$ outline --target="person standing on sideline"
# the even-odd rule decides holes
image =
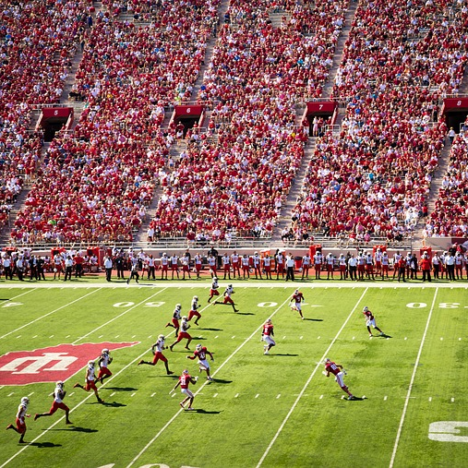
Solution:
[[[357,260],[353,254],[352,253],[348,260],[348,266],[350,279],[353,280],[357,281]]]
[[[106,281],[109,282],[111,281],[112,271],[113,264],[112,259],[110,255],[107,255],[105,258],[104,262],[104,266],[106,274]]]
[[[139,284],[139,278],[140,276],[138,272],[139,266],[139,260],[136,254],[133,254],[130,258],[131,266],[131,270],[129,278],[127,280],[127,284],[130,284],[130,282],[134,277],[137,284],[138,282]]]
[[[286,268],[287,270],[286,281],[290,280],[293,281],[295,280],[294,275],[294,270],[295,262],[292,253],[289,253],[286,257]]]
[[[371,330],[371,326],[375,329],[380,332],[380,336],[383,336],[384,334],[382,330],[376,326],[375,318],[373,314],[369,309],[366,305],[363,309],[363,313],[365,317],[367,329],[370,337],[374,337]]]
[[[27,429],[25,421],[25,417],[30,417],[30,414],[27,414],[27,410],[29,403],[29,397],[23,397],[18,408],[16,416],[16,428],[13,424],[9,424],[6,429],[8,430],[11,429],[20,434],[19,443],[27,443],[23,440]]]
[[[35,413],[34,421],[42,417],[52,416],[58,409],[62,409],[65,413],[66,420],[66,424],[72,424],[69,418],[69,412],[70,410],[68,406],[63,403],[63,399],[65,398],[66,392],[64,389],[64,381],[57,381],[55,389],[53,393],[54,400],[50,409],[49,412],[43,413]]]
[[[431,282],[431,262],[426,252],[424,252],[422,256],[420,261],[420,265],[422,272],[422,280],[423,282],[427,280],[427,281]]]
[[[125,261],[123,256],[122,253],[119,253],[115,261],[116,264],[117,274],[118,279],[125,279],[124,274]]]
[[[181,388],[181,392],[186,395],[183,401],[178,404],[184,409],[191,411],[193,410],[192,406],[194,399],[194,395],[189,389],[189,384],[191,383],[195,385],[197,380],[195,378],[191,377],[188,370],[184,370],[177,383],[171,391],[170,394],[174,391],[180,386]],[[185,403],[189,402],[188,408],[185,408]]]
[[[261,340],[265,343],[264,346],[264,355],[269,355],[269,352],[272,347],[276,345],[276,343],[273,338],[274,334],[274,327],[272,323],[271,319],[267,319],[263,326],[262,331],[262,338]]]
[[[343,370],[343,366],[334,362],[327,358],[324,360],[325,369],[323,373],[327,378],[331,374],[335,376],[335,380],[343,391],[348,394],[348,400],[353,400],[355,398],[344,383],[343,377],[347,373]]]

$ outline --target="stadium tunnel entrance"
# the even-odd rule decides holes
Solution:
[[[36,125],[36,131],[40,130],[44,130],[44,142],[51,142],[54,138],[56,133],[62,130],[62,129],[69,130],[73,122],[74,112],[73,108],[69,107],[58,108],[51,107],[53,108],[43,108],[39,119]]]
[[[338,109],[338,102],[331,100],[327,100],[319,101],[315,101],[307,102],[306,109],[303,118],[303,123],[304,127],[308,122],[309,128],[309,136],[316,136],[324,131],[326,128],[319,128],[314,131],[314,122],[315,118],[323,118],[323,127],[334,125],[337,117]]]
[[[445,99],[442,108],[442,114],[444,115],[447,126],[449,128],[453,127],[456,133],[460,133],[461,130],[467,118],[468,114],[468,97],[464,97],[462,98],[449,98]]]
[[[183,138],[185,138],[188,131],[196,125],[199,127],[201,127],[203,123],[205,112],[204,106],[194,105],[196,106],[182,105],[180,106],[175,106],[174,109],[170,124],[175,124],[177,129],[178,128],[182,129],[183,133]]]

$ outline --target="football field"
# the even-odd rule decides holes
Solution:
[[[207,304],[209,282],[126,285],[120,284],[74,284],[67,287],[49,282],[45,286],[0,287],[0,467],[81,467],[247,468],[264,467],[468,467],[468,400],[465,389],[468,378],[468,291],[465,285],[400,286],[389,283],[359,285],[347,283],[302,285],[304,321],[289,306],[294,287],[289,283],[234,283],[234,299],[240,312],[235,314],[230,306]],[[137,365],[141,359],[152,360],[151,346],[160,334],[166,334],[166,346],[175,341],[174,329],[164,326],[170,321],[176,302],[182,304],[182,315],[188,315],[193,295],[200,297],[202,318],[197,326],[191,321],[191,351],[184,349],[185,341],[164,352],[175,375],[167,375],[162,361],[155,366]],[[94,395],[72,385],[84,382],[86,361],[97,358],[104,347],[111,348],[113,376],[97,387],[105,403],[99,404]],[[56,380],[65,379],[66,403],[70,408],[72,425],[66,425],[63,410],[34,422],[34,414],[49,411]],[[179,405],[184,396],[179,389],[170,393],[185,368],[199,381],[190,387],[195,394],[194,411],[184,411]],[[29,396],[26,444],[18,444],[19,435],[5,427],[13,422],[22,396]],[[323,376],[325,357],[345,366],[345,382],[357,399],[350,402],[333,378]],[[199,342],[214,354],[211,383],[198,370],[197,360],[188,360]],[[276,344],[268,355],[263,355],[262,326],[268,317],[273,321]],[[385,336],[369,337],[362,310],[365,305],[370,308]]]

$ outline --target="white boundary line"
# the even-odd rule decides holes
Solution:
[[[127,468],[130,468],[143,454],[159,437],[170,425],[184,410],[180,409],[159,431],[138,454],[127,466]],[[222,363],[212,375],[214,377],[244,346],[248,342],[259,332],[263,326],[263,323],[234,351],[223,363]],[[290,296],[269,316],[272,317],[282,308],[290,301]],[[207,385],[208,381],[205,381],[199,389],[195,392],[195,396],[201,392],[205,385]]]
[[[265,451],[263,455],[256,466],[258,468],[262,465],[264,461],[283,429],[307,388],[318,369],[318,368],[322,366],[324,360],[327,356],[332,347],[335,343],[343,330],[351,318],[367,292],[368,288],[366,288],[359,299],[354,307],[337,333],[311,374],[299,394],[290,410],[286,416],[272,440]]]
[[[54,423],[46,429],[29,443],[20,449],[20,450],[1,465],[0,464],[0,468],[4,467],[12,461],[25,450],[53,428],[60,422],[64,420],[65,416],[63,416]],[[101,388],[110,382],[124,371],[131,366],[137,361],[141,359],[151,348],[145,349],[145,350],[145,351],[119,371],[111,376],[100,388]],[[70,414],[78,408],[94,395],[94,393],[90,393],[80,402],[76,406],[70,410]],[[135,306],[133,306],[124,313],[126,313],[135,307],[142,304],[153,297],[161,292],[165,291],[168,288],[165,288],[160,290],[151,296],[145,299]],[[104,324],[95,330],[82,337],[74,342],[75,343],[85,337],[102,327]],[[122,314],[106,323],[109,323],[113,320],[123,315]],[[170,336],[176,330],[174,330],[166,336]]]
[[[48,313],[42,316],[37,318],[32,321],[5,334],[1,336],[0,335],[0,339],[2,339],[28,326],[61,310],[87,297],[99,291],[102,288],[98,288],[84,295]],[[34,291],[34,289],[31,290]]]
[[[400,422],[393,450],[391,459],[389,464],[389,468],[392,468],[394,464],[399,443],[406,414],[409,403],[412,390],[417,370],[425,341],[429,327],[435,304],[436,299],[437,297],[438,289],[436,289],[430,311],[428,317],[416,360],[410,382]]]

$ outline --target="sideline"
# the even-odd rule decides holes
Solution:
[[[162,427],[159,431],[147,444],[138,454],[127,466],[127,468],[130,468],[146,451],[160,436],[170,425],[184,410],[180,408],[177,413]],[[246,344],[263,328],[263,322],[240,346],[217,368],[215,372],[213,372],[212,377],[215,377],[216,375],[244,346]],[[290,301],[290,296],[269,316],[272,317],[280,310]],[[196,396],[208,383],[208,381],[205,381],[194,394]]]
[[[339,336],[355,312],[359,304],[360,304],[368,290],[367,288],[366,288],[341,327],[324,353],[306,382],[290,410],[283,421],[275,435],[270,443],[256,466],[258,468],[262,465],[264,461],[289,419],[306,390],[317,371],[323,364],[324,359],[326,358],[330,350],[337,340]]]
[[[426,324],[426,325],[421,342],[414,367],[405,401],[403,410],[393,450],[391,459],[389,464],[389,468],[392,468],[394,464],[398,447],[407,410],[409,403],[412,390],[416,374],[427,334],[435,305],[435,302],[437,297],[438,289],[436,289],[431,307]]]

